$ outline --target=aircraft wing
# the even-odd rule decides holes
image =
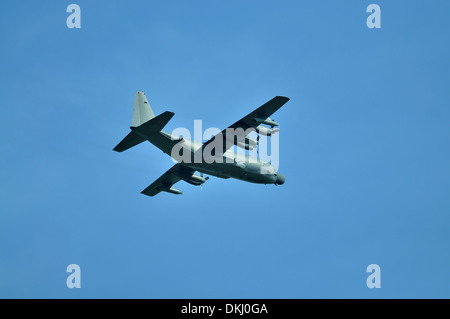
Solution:
[[[226,135],[228,129],[234,129],[241,128],[245,131],[250,128],[255,128],[261,124],[286,103],[289,101],[289,98],[280,96],[277,96],[272,99],[249,114],[222,131],[203,144],[203,149],[209,144],[218,138],[222,138],[224,147],[223,152],[235,144],[227,145],[231,143],[226,143]]]
[[[173,189],[173,185],[182,179],[179,175],[188,174],[192,175],[196,171],[180,164],[176,164],[149,186],[140,193],[150,196],[156,196],[159,192],[164,191],[175,194],[182,194],[182,192],[174,188]]]

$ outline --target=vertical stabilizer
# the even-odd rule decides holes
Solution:
[[[146,97],[144,92],[140,91],[138,91],[135,95],[134,105],[133,110],[132,127],[137,127],[150,120],[155,117],[155,116]]]

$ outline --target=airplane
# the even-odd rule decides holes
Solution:
[[[227,128],[214,136],[209,140],[203,143],[195,142],[181,136],[177,136],[163,131],[164,127],[175,114],[167,111],[159,115],[155,116],[144,92],[138,91],[135,95],[132,120],[131,131],[113,150],[118,152],[122,152],[143,142],[148,141],[176,160],[176,164],[149,186],[140,193],[153,197],[162,191],[174,194],[183,194],[177,189],[172,186],[181,180],[197,186],[202,186],[210,177],[202,177],[205,174],[225,179],[232,178],[252,183],[281,185],[285,183],[285,176],[278,173],[271,164],[258,158],[253,157],[250,161],[249,156],[235,152],[231,149],[234,145],[249,150],[253,149],[258,144],[259,136],[257,141],[247,136],[247,132],[252,130],[263,135],[270,136],[278,130],[273,127],[280,125],[269,117],[290,100],[286,97],[277,96]],[[203,153],[207,148],[211,149],[210,155],[203,157]],[[177,156],[173,156],[175,147],[178,148]],[[229,132],[242,132],[233,136]],[[262,124],[270,126],[270,128],[260,125]],[[195,174],[197,170],[201,175]],[[180,158],[181,154],[185,157]]]

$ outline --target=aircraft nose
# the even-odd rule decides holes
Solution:
[[[277,174],[277,177],[275,183],[277,185],[281,185],[285,183],[285,179],[286,179],[284,175],[280,174]]]

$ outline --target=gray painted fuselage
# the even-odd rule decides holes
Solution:
[[[181,164],[196,170],[202,173],[221,178],[233,178],[252,183],[282,185],[285,181],[284,175],[278,174],[273,166],[269,163],[262,160],[232,151],[231,149],[220,155],[220,157],[208,158],[202,156],[194,158],[194,153],[202,148],[202,143],[198,143],[187,139],[182,139],[183,152],[188,152],[189,156],[189,160],[180,162]],[[162,131],[159,133],[147,138],[148,141],[176,160],[171,154],[174,145],[174,141],[180,141],[180,137]]]

